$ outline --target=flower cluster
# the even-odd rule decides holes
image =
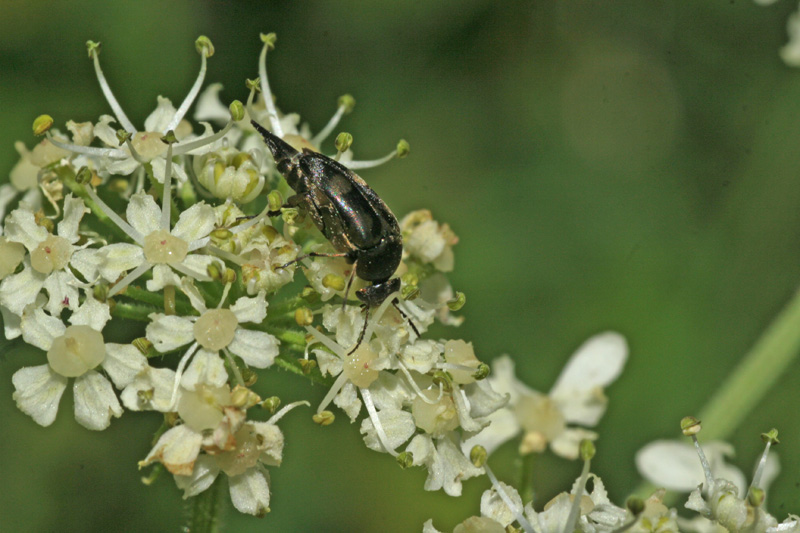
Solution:
[[[13,377],[17,407],[45,427],[55,420],[66,385],[72,380],[76,421],[88,429],[103,430],[126,411],[158,411],[165,417],[154,446],[139,466],[158,464],[174,476],[185,497],[197,496],[225,473],[235,508],[258,517],[269,511],[270,494],[268,468],[281,465],[284,437],[277,423],[289,410],[309,402],[297,402],[281,408],[279,399],[256,393],[257,372],[277,365],[331,387],[312,419],[323,426],[334,421],[331,401],[360,426],[366,447],[393,455],[403,466],[420,465],[429,469],[425,488],[460,495],[462,480],[485,473],[462,452],[463,441],[487,427],[491,415],[506,405],[509,397],[495,392],[486,379],[488,369],[465,341],[421,338],[434,321],[456,326],[462,320],[453,314],[465,303],[463,294],[454,292],[445,274],[453,269],[455,233],[425,210],[409,213],[397,225],[405,249],[397,273],[401,289],[365,312],[350,296],[368,284],[354,275],[355,267],[330,241],[300,204],[282,198],[316,191],[290,191],[265,143],[250,122],[262,124],[296,149],[316,151],[355,104],[351,96],[340,97],[336,114],[316,136],[296,115],[279,112],[269,89],[265,59],[275,43],[275,34],[263,35],[258,78],[249,82],[247,102],[220,103],[220,84],[203,88],[207,63],[215,49],[205,36],[195,42],[202,63],[196,82],[178,108],[161,96],[140,129],[124,113],[100,67],[100,43],[86,43],[100,86],[112,113],[91,122],[66,122],[66,134],[53,129],[54,120],[45,114],[34,121],[34,132],[45,137],[31,152],[19,145],[21,160],[12,170],[10,183],[0,187],[0,302],[6,339],[18,339],[43,351],[42,365],[22,368]],[[368,162],[353,159],[350,134],[339,134],[332,158],[352,170],[373,167],[409,153],[404,140],[386,156]],[[199,127],[186,118],[192,105]],[[307,287],[289,283],[304,277]],[[265,409],[272,415],[265,421],[258,411]]]

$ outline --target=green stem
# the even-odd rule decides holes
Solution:
[[[800,292],[798,292],[768,327],[722,386],[715,394],[700,413],[699,417],[703,424],[703,434],[704,440],[726,439],[758,404],[786,370],[800,350]]]
[[[703,423],[702,437],[706,441],[727,439],[739,425],[759,403],[782,375],[800,351],[800,291],[794,296],[767,328],[734,370],[701,411],[698,417]],[[648,483],[642,483],[633,494],[647,495],[654,487]]]
[[[218,475],[215,480],[209,488],[191,499],[191,515],[185,530],[194,533],[217,533],[220,531],[219,516],[221,512],[221,503],[218,496],[219,496],[222,475]]]
[[[532,453],[529,453],[519,458],[520,480],[520,492],[523,502],[529,502],[533,500],[534,496],[533,477],[534,463],[536,454]]]

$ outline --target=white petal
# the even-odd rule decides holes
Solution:
[[[4,226],[4,234],[8,240],[22,243],[30,252],[37,248],[39,244],[47,238],[48,234],[47,230],[36,223],[34,215],[32,211],[21,208],[13,210],[5,221]]]
[[[403,349],[400,359],[405,366],[410,370],[414,370],[422,374],[426,373],[433,368],[443,350],[442,344],[431,340],[419,340],[407,346]]]
[[[595,387],[604,387],[613,382],[619,375],[626,361],[628,352],[627,342],[623,336],[615,332],[605,332],[592,337],[582,344],[571,358],[561,373],[556,383],[551,391],[551,395],[563,387],[570,389],[578,387],[590,388]]]
[[[166,159],[162,157],[151,160],[151,164],[153,171],[153,175],[157,182],[163,184],[166,170]],[[179,183],[184,183],[188,180],[188,176],[182,165],[173,162],[172,167],[172,173],[173,185],[176,181]]]
[[[241,475],[229,477],[230,494],[233,505],[240,512],[256,516],[262,516],[269,511],[269,501],[270,497],[268,481],[263,473],[257,468],[251,468]]]
[[[43,288],[47,291],[49,298],[45,308],[51,315],[58,316],[65,307],[73,310],[77,309],[79,301],[78,295],[78,291],[74,284],[77,280],[71,272],[63,271],[54,271],[44,281]]]
[[[462,447],[463,453],[468,453],[474,446],[479,445],[483,446],[490,455],[500,446],[517,435],[520,430],[520,425],[515,415],[508,409],[501,409],[488,416],[490,424],[479,433],[463,442]]]
[[[508,404],[509,400],[509,396],[500,394],[495,391],[487,380],[482,380],[462,387],[466,394],[470,403],[470,415],[474,417],[483,417],[487,416]]]
[[[500,523],[504,528],[516,520],[516,516],[513,510],[508,507],[499,494],[497,490],[503,490],[505,494],[516,507],[517,511],[523,509],[523,503],[519,494],[515,488],[502,482],[498,482],[499,486],[485,491],[482,495],[480,507],[481,515]]]
[[[395,449],[405,442],[413,435],[416,430],[416,426],[412,415],[410,412],[398,409],[386,409],[378,412],[378,418],[383,429],[388,439],[387,444],[393,449]],[[364,441],[367,447],[378,452],[385,452],[385,449],[378,437],[371,419],[369,417],[362,420],[360,431],[364,437]]]
[[[1,313],[4,327],[4,334],[6,339],[11,340],[18,337],[22,334],[21,326],[21,318],[17,315],[10,312],[7,308],[0,306],[0,315]]]
[[[358,396],[357,389],[349,380],[341,389],[332,402],[345,412],[349,418],[351,423],[355,422],[360,412],[362,403]],[[381,447],[380,451],[384,451]]]
[[[442,533],[433,526],[432,518],[423,524],[423,528],[422,533]]]
[[[48,364],[32,367],[24,367],[13,374],[12,380],[15,390],[13,397],[19,409],[31,417],[39,424],[45,427],[51,425],[56,416],[60,399],[67,385],[67,379],[51,371]]]
[[[279,341],[273,336],[265,332],[252,330],[248,330],[241,328],[237,328],[235,332],[234,338],[228,347],[231,352],[239,356],[248,365],[257,368],[266,368],[272,365],[279,352]]]
[[[133,269],[145,262],[143,250],[140,246],[134,244],[124,243],[115,243],[101,248],[97,253],[98,269],[99,273],[106,281],[113,282],[119,278],[122,273]]]
[[[475,419],[470,416],[470,405],[465,395],[460,387],[454,386],[452,396],[454,404],[459,420],[459,424],[463,430],[469,434],[475,433],[481,430],[489,424],[489,421],[480,421]]]
[[[100,250],[89,248],[77,250],[73,253],[69,263],[76,270],[88,281],[92,282],[97,278],[100,266],[104,258],[99,254]]]
[[[26,313],[22,316],[21,327],[24,341],[45,351],[49,350],[54,339],[64,334],[66,327],[60,320],[47,314],[41,309],[36,309]]]
[[[260,291],[255,297],[240,297],[230,309],[236,317],[239,323],[246,322],[261,323],[267,315],[267,304],[264,291]]]
[[[574,460],[578,458],[579,454],[579,448],[581,440],[596,440],[598,437],[597,433],[581,428],[568,428],[551,441],[550,445],[552,450],[555,454],[570,460]]]
[[[181,378],[181,386],[186,389],[195,391],[198,385],[210,385],[216,387],[222,387],[228,382],[228,375],[222,359],[219,354],[210,352],[200,348],[195,354],[191,362]]]
[[[166,412],[172,410],[172,393],[175,380],[175,372],[168,368],[159,368],[147,367],[143,372],[136,376],[134,380],[125,388],[120,396],[124,406],[128,409],[134,411],[151,410]]]
[[[177,487],[183,491],[183,498],[186,499],[197,495],[209,488],[216,478],[220,470],[214,457],[205,454],[198,457],[195,462],[192,474],[188,476],[175,475],[174,477]]]
[[[521,394],[536,392],[515,377],[515,365],[513,360],[508,355],[504,355],[493,360],[491,365],[492,371],[488,379],[493,390],[500,394],[509,394],[509,405],[515,405],[520,395]]]
[[[148,316],[152,321],[146,326],[146,337],[154,346],[159,352],[167,352],[188,344],[194,341],[194,323],[187,318],[173,315],[166,315],[154,313]]]
[[[684,442],[668,440],[658,440],[648,444],[638,451],[635,457],[636,465],[641,475],[654,484],[672,490],[689,492],[705,481],[704,474],[694,447],[690,444]],[[741,488],[743,484],[744,477],[740,472],[732,470],[730,465],[725,465],[723,459],[725,451],[730,451],[729,445],[713,442],[702,445],[711,466],[713,475],[718,476],[720,471],[724,471],[727,478]],[[731,476],[740,479],[730,479]]]
[[[251,422],[253,429],[259,436],[259,448],[261,452],[259,459],[262,463],[273,466],[280,466],[282,459],[282,455],[284,443],[284,437],[277,425],[267,422]]]
[[[215,223],[215,218],[214,209],[209,205],[201,202],[193,205],[189,208],[181,213],[171,233],[175,237],[191,242],[205,237],[214,229]]]
[[[97,331],[102,331],[106,324],[111,318],[109,304],[100,302],[89,295],[84,302],[73,314],[70,318],[71,325],[86,325],[91,327]]]
[[[168,286],[181,286],[181,279],[169,266],[161,264],[153,266],[153,275],[152,279],[146,282],[146,287],[149,292],[157,292]]]
[[[38,273],[31,268],[26,260],[25,268],[17,274],[7,277],[0,282],[0,304],[16,315],[22,315],[24,308],[35,301],[36,297],[40,292],[47,277],[46,275]]]
[[[74,380],[73,389],[75,407],[75,417],[78,423],[91,430],[102,430],[108,427],[112,416],[121,417],[123,410],[114,392],[110,382],[102,375],[94,371],[90,371]]]
[[[121,389],[126,387],[133,382],[137,375],[147,367],[147,359],[136,347],[130,344],[126,344],[106,343],[106,357],[102,364],[104,370],[109,376],[117,388]]]
[[[161,211],[159,207],[152,196],[142,191],[131,196],[126,211],[127,219],[128,223],[144,237],[155,231],[160,229],[160,223]]]
[[[204,298],[194,284],[192,278],[181,278],[180,288],[188,298],[193,308],[199,312],[201,315],[208,310],[207,309]]]
[[[221,103],[219,93],[223,88],[222,83],[213,83],[208,86],[199,96],[195,106],[194,118],[198,121],[205,120],[215,120],[225,122],[230,118],[230,112],[229,108]]]
[[[414,398],[416,393],[408,386],[406,380],[390,372],[379,372],[378,379],[369,386],[369,390],[375,407],[380,410],[392,408],[399,409],[408,404]]]
[[[323,375],[327,374],[333,376],[335,376],[341,373],[343,366],[342,360],[338,357],[324,350],[314,349],[312,352],[316,359],[321,372]]]
[[[90,212],[80,197],[73,197],[71,193],[64,198],[63,215],[62,220],[58,223],[57,230],[58,236],[63,237],[73,244],[78,240],[78,234],[79,224],[84,214]]]
[[[202,442],[202,435],[185,425],[180,425],[170,429],[163,434],[145,459],[139,463],[139,467],[146,466],[157,461],[162,463],[169,472],[178,475],[191,476],[194,469],[194,465],[199,453]]]
[[[169,99],[158,95],[157,100],[157,107],[145,120],[144,126],[146,132],[155,132],[166,133],[165,129],[175,115],[176,110]]]

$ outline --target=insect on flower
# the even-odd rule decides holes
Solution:
[[[256,122],[251,121],[256,130],[261,134],[275,161],[277,169],[296,193],[286,201],[286,206],[303,209],[339,253],[331,254],[311,253],[296,260],[306,257],[343,257],[354,266],[344,294],[345,302],[354,275],[372,284],[355,292],[365,310],[365,322],[358,340],[351,353],[360,345],[366,331],[370,308],[378,306],[401,288],[400,278],[391,278],[401,261],[403,248],[401,232],[396,218],[379,196],[355,173],[340,163],[322,154],[305,148],[300,152]],[[392,304],[419,336],[418,330],[397,305],[398,300],[395,295]],[[268,216],[277,216],[281,211],[269,211]]]

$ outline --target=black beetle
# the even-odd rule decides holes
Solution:
[[[300,152],[256,122],[250,121],[255,129],[260,133],[272,155],[278,171],[296,193],[286,201],[286,206],[302,208],[309,215],[316,226],[340,254],[308,254],[312,256],[343,257],[354,266],[355,275],[372,284],[355,292],[366,311],[364,327],[353,351],[360,345],[366,330],[369,309],[379,305],[401,288],[400,278],[391,279],[402,258],[402,236],[397,219],[376,193],[355,173],[340,163],[320,153],[307,149]],[[396,299],[392,303],[404,317],[408,317],[397,307]],[[278,215],[281,211],[269,211],[268,216]],[[350,286],[351,276],[345,292],[345,300]],[[413,330],[419,334],[413,323],[408,321]]]

